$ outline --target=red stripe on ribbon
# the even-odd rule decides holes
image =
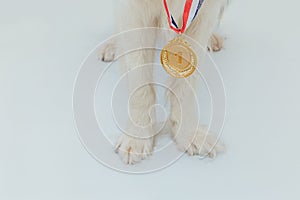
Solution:
[[[169,10],[167,3],[167,0],[164,0],[164,6],[168,17],[168,21],[170,28],[176,32],[176,33],[180,34],[184,33],[185,29],[186,29],[187,23],[190,13],[190,12],[192,5],[193,0],[186,0],[186,1],[183,14],[182,18],[183,22],[181,23],[183,23],[181,28],[176,28],[172,26],[171,18]]]

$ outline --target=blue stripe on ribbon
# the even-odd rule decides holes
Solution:
[[[205,0],[199,0],[197,8],[194,16],[193,19],[194,20],[198,13],[198,12],[200,9],[204,1]]]
[[[178,26],[175,21],[172,15],[171,16],[171,20],[173,25],[178,29]]]

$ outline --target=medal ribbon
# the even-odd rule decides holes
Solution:
[[[179,28],[174,19],[172,15],[170,14],[167,2],[167,0],[164,0],[164,6],[168,17],[168,21],[170,28],[176,32],[176,33],[181,34],[185,31],[187,27],[187,23],[189,19],[191,9],[193,2],[193,0],[186,0],[186,1],[182,18],[182,21],[183,23],[181,28]],[[204,1],[205,0],[199,0],[197,8],[192,20],[195,18]]]

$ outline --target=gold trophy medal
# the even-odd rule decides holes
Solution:
[[[178,78],[186,78],[193,74],[196,69],[197,63],[197,57],[195,53],[192,49],[188,42],[181,37],[179,36],[171,41],[162,49],[160,57],[161,57],[161,62],[163,67],[166,71],[168,73],[172,76]]]

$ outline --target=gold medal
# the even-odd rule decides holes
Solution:
[[[195,53],[192,49],[188,42],[185,40],[180,36],[178,37],[177,37],[171,41],[162,49],[161,54],[161,62],[164,69],[172,76],[178,78],[186,78],[193,74],[196,69],[197,63],[197,57]]]

